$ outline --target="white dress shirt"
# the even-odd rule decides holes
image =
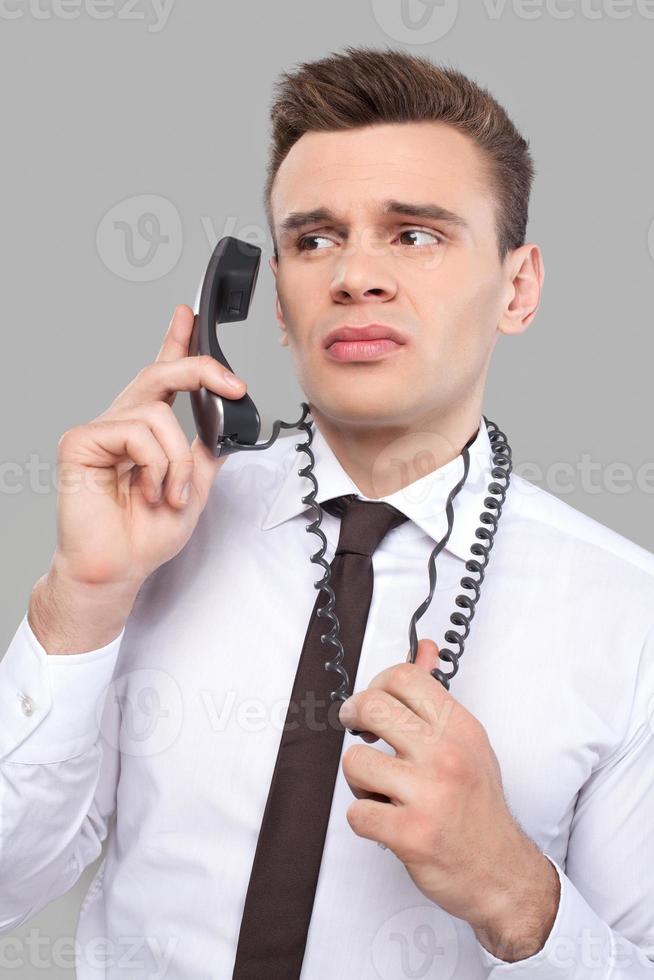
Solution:
[[[77,980],[124,977],[175,980],[230,980],[250,871],[293,682],[322,569],[309,558],[321,548],[319,539],[305,530],[316,514],[300,501],[313,487],[298,471],[309,459],[295,448],[307,435],[295,432],[265,451],[231,454],[217,475],[206,507],[188,544],[144,582],[123,632],[104,648],[70,655],[46,655],[24,616],[0,665],[0,932],[10,932],[74,884],[109,835],[106,855],[83,902],[76,935]],[[301,980],[401,980],[405,978],[547,980],[654,980],[654,555],[513,473],[475,614],[451,694],[483,723],[499,761],[508,807],[524,831],[553,862],[562,883],[557,918],[543,948],[528,959],[508,964],[484,950],[467,922],[449,915],[420,892],[395,854],[354,833],[344,816],[354,797],[339,766]],[[407,659],[410,617],[428,595],[428,557],[447,527],[444,502],[464,470],[461,456],[385,499],[410,519],[388,533],[373,556],[374,590],[354,690],[364,690],[379,671]],[[468,481],[454,500],[454,531],[436,563],[438,578],[432,604],[415,628],[442,648],[460,586],[491,479],[490,439],[483,419],[472,447]],[[360,492],[314,427],[318,500]],[[326,513],[322,525],[328,544],[324,560],[333,560],[340,520]],[[343,751],[361,740],[345,732]],[[395,754],[381,739],[373,747]]]

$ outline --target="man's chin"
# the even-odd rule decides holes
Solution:
[[[388,392],[369,394],[355,390],[344,397],[342,393],[336,394],[332,397],[322,397],[319,404],[326,406],[323,412],[314,405],[312,415],[317,423],[335,427],[340,430],[362,430],[368,428],[386,428],[400,430],[410,425],[411,413],[409,404],[403,405],[403,400],[394,399]]]

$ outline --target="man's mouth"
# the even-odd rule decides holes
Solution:
[[[324,345],[328,350],[335,342],[354,342],[358,343],[383,340],[391,340],[397,345],[402,345],[406,343],[406,339],[403,333],[396,328],[386,324],[376,323],[372,323],[365,325],[358,326],[350,325],[345,325],[332,329],[327,335],[324,341]]]
[[[402,350],[404,346],[387,337],[375,340],[341,341],[336,341],[327,348],[328,356],[339,361],[356,361],[377,359],[392,353]]]

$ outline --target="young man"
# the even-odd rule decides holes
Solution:
[[[533,167],[526,143],[492,96],[461,74],[401,52],[350,48],[283,76],[272,111],[273,140],[265,199],[273,239],[278,323],[311,409],[318,501],[355,494],[361,507],[383,500],[406,518],[374,550],[374,589],[351,695],[339,710],[339,721],[378,746],[347,735],[330,806],[317,882],[292,860],[312,828],[313,812],[301,809],[280,828],[265,821],[285,718],[298,725],[310,702],[288,703],[315,596],[308,480],[298,473],[297,435],[262,453],[238,453],[216,461],[196,438],[190,448],[170,408],[176,392],[207,386],[224,397],[238,397],[219,365],[187,357],[193,310],[178,306],[158,356],[96,421],[67,432],[60,442],[60,468],[76,486],[60,496],[58,546],[0,667],[3,702],[0,927],[9,931],[70,887],[99,852],[115,810],[116,826],[79,920],[77,976],[87,980],[102,936],[106,976],[147,976],[165,961],[167,977],[303,978],[428,976],[635,979],[653,975],[654,904],[654,855],[651,703],[654,695],[654,556],[514,474],[509,484],[470,635],[449,692],[433,678],[494,476],[493,432],[480,412],[491,355],[500,335],[520,334],[535,318],[544,279],[540,249],[524,240]],[[447,528],[446,501],[463,472],[462,449],[470,442],[468,477],[454,499],[452,532],[437,559],[438,590],[420,622],[422,638],[415,663],[406,663],[408,621],[428,591],[427,561]],[[282,889],[273,882],[253,939],[249,916],[258,847],[269,842],[289,864]],[[328,556],[365,557],[329,510],[323,520]],[[311,924],[289,951],[282,911],[307,894]],[[299,781],[321,777],[301,747],[288,769]],[[348,594],[336,594],[336,612],[348,613]],[[140,937],[127,952],[123,937]]]

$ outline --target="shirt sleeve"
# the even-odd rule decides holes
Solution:
[[[619,746],[591,775],[579,792],[571,825],[565,870],[547,853],[560,878],[561,890],[558,912],[545,944],[535,955],[513,963],[502,961],[479,945],[482,960],[488,968],[491,980],[654,980],[654,626],[643,644],[628,728]]]
[[[74,885],[85,867],[99,855],[108,827],[108,821],[114,810],[119,766],[118,735],[106,727],[119,725],[115,711],[105,714],[104,708],[125,629],[106,646],[82,653],[49,655],[35,636],[26,612],[0,664],[0,918],[0,933],[14,929]]]

